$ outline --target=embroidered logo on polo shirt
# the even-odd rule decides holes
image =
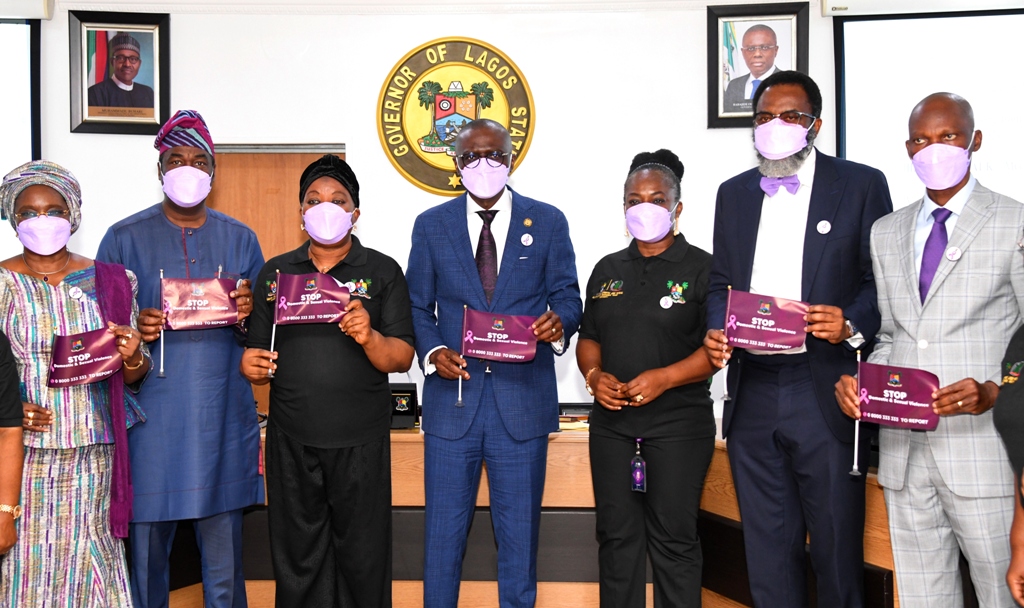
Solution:
[[[368,290],[372,284],[372,280],[368,279],[354,279],[344,284],[349,289],[350,295],[363,298],[368,300],[373,298],[368,295]]]
[[[271,302],[275,301],[276,297],[277,289],[277,284],[275,280],[267,280],[266,283],[267,292],[266,301]]]
[[[623,290],[624,280],[610,280],[603,283],[602,284],[597,294],[593,295],[591,299],[605,299],[605,298],[618,296],[624,294]]]
[[[1007,366],[1008,371],[1006,376],[1004,376],[1002,380],[1003,384],[1012,384],[1016,382],[1024,368],[1024,361],[1019,361],[1011,365],[1009,363]]]
[[[667,286],[669,290],[669,296],[673,304],[685,304],[686,300],[684,296],[684,291],[688,289],[690,283],[686,282],[679,282],[667,281]]]

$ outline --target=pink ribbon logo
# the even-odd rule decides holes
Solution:
[[[287,308],[287,302],[286,297],[282,296],[279,300],[278,308],[282,310],[286,310]]]
[[[727,325],[727,329],[737,329],[737,325],[736,323],[737,319],[736,315],[730,315]]]
[[[865,387],[860,390],[860,400],[859,398],[860,403],[867,404],[869,403],[868,391]]]
[[[468,330],[466,333],[466,338],[465,336],[464,342],[474,343],[474,338],[472,330]]]

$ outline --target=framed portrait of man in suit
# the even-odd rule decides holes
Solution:
[[[788,70],[807,71],[809,3],[795,3],[711,6],[707,7],[708,81],[708,128],[728,128],[749,127],[753,112],[752,99],[761,81],[777,71]]]
[[[169,117],[169,60],[170,20],[168,14],[112,13],[69,11],[71,96],[71,132],[77,132],[155,135],[161,126]]]

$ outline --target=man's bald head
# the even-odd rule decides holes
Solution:
[[[507,129],[499,123],[490,119],[483,118],[474,120],[466,124],[460,131],[456,138],[455,143],[456,154],[459,154],[471,147],[465,144],[475,138],[473,134],[477,134],[482,131],[486,131],[493,135],[499,135],[504,143],[501,151],[508,153],[512,151],[512,144],[510,135]]]
[[[917,104],[911,113],[908,126],[912,134],[914,130],[915,121],[920,121],[924,116],[938,114],[946,116],[951,120],[955,120],[960,122],[964,132],[970,133],[974,131],[975,125],[973,108],[967,100],[961,96],[953,93],[939,92],[927,96]]]

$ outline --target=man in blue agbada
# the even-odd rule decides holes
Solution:
[[[252,308],[250,282],[265,262],[254,232],[245,225],[204,205],[215,174],[214,144],[205,123],[196,111],[178,111],[160,130],[154,143],[159,152],[158,166],[165,200],[111,226],[102,241],[96,259],[123,264],[138,276],[139,328],[146,343],[162,339],[164,378],[153,377],[138,395],[149,420],[131,430],[129,438],[135,496],[134,517],[130,530],[132,595],[136,608],[167,607],[169,594],[168,559],[178,521],[192,520],[201,554],[206,607],[247,607],[241,552],[243,507],[264,502],[264,487],[259,464],[260,438],[251,385],[238,372],[245,341],[245,323]],[[159,332],[165,317],[161,311],[160,272],[167,278],[213,279],[221,267],[227,276],[242,278],[231,295],[238,305],[238,326],[209,329]]]

